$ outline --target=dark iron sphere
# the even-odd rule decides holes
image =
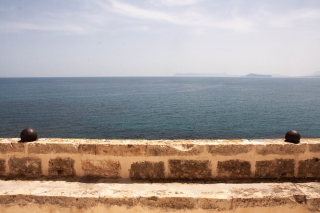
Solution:
[[[31,128],[27,128],[23,130],[20,134],[21,142],[29,142],[37,140],[38,136],[37,132],[33,129]]]
[[[285,140],[286,142],[299,143],[300,141],[301,136],[298,132],[294,130],[291,130],[287,132],[285,136]]]

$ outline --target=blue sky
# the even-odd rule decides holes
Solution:
[[[146,0],[142,1],[126,0],[63,0],[44,1],[0,0],[0,77],[47,77],[70,76],[171,76],[175,73],[226,73],[232,75],[245,75],[249,73],[286,75],[295,76],[308,75],[320,70],[320,1],[316,0],[253,1],[181,0]]]

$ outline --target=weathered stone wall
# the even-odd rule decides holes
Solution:
[[[66,181],[36,181],[14,180],[6,181],[0,180],[0,213],[49,212],[73,213],[86,212],[96,213],[115,212],[129,212],[133,213],[148,212],[160,213],[165,212],[198,213],[271,213],[314,213],[320,211],[320,183],[316,182],[308,183],[251,183],[241,184],[219,183],[214,184],[172,183],[135,183],[127,184],[94,182],[96,183],[86,183]]]
[[[148,180],[154,181],[167,179],[192,180],[254,180],[265,179],[276,180],[296,178],[307,178],[316,179],[320,178],[320,139],[302,139],[299,144],[286,143],[282,139],[262,140],[96,140],[74,139],[40,139],[36,142],[24,143],[18,143],[19,139],[1,138],[0,143],[0,176],[6,177],[36,178],[45,176],[49,178],[70,177],[94,177],[115,179]]]

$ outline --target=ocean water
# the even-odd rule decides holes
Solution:
[[[39,137],[46,138],[54,137],[73,138],[138,139],[224,139],[283,138],[287,131],[293,129],[299,131],[302,137],[320,137],[320,78],[223,78],[141,77],[104,78],[0,78],[0,137],[19,137],[21,131],[26,127],[33,127],[38,133]]]

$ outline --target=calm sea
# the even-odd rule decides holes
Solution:
[[[37,130],[39,137],[48,138],[53,137],[76,138],[169,139],[220,139],[241,138],[245,139],[256,138],[283,138],[286,132],[291,129],[299,131],[303,137],[320,137],[320,78],[201,78],[165,77],[112,77],[108,78],[0,78],[0,137],[19,137],[21,131],[26,127],[32,127]]]

